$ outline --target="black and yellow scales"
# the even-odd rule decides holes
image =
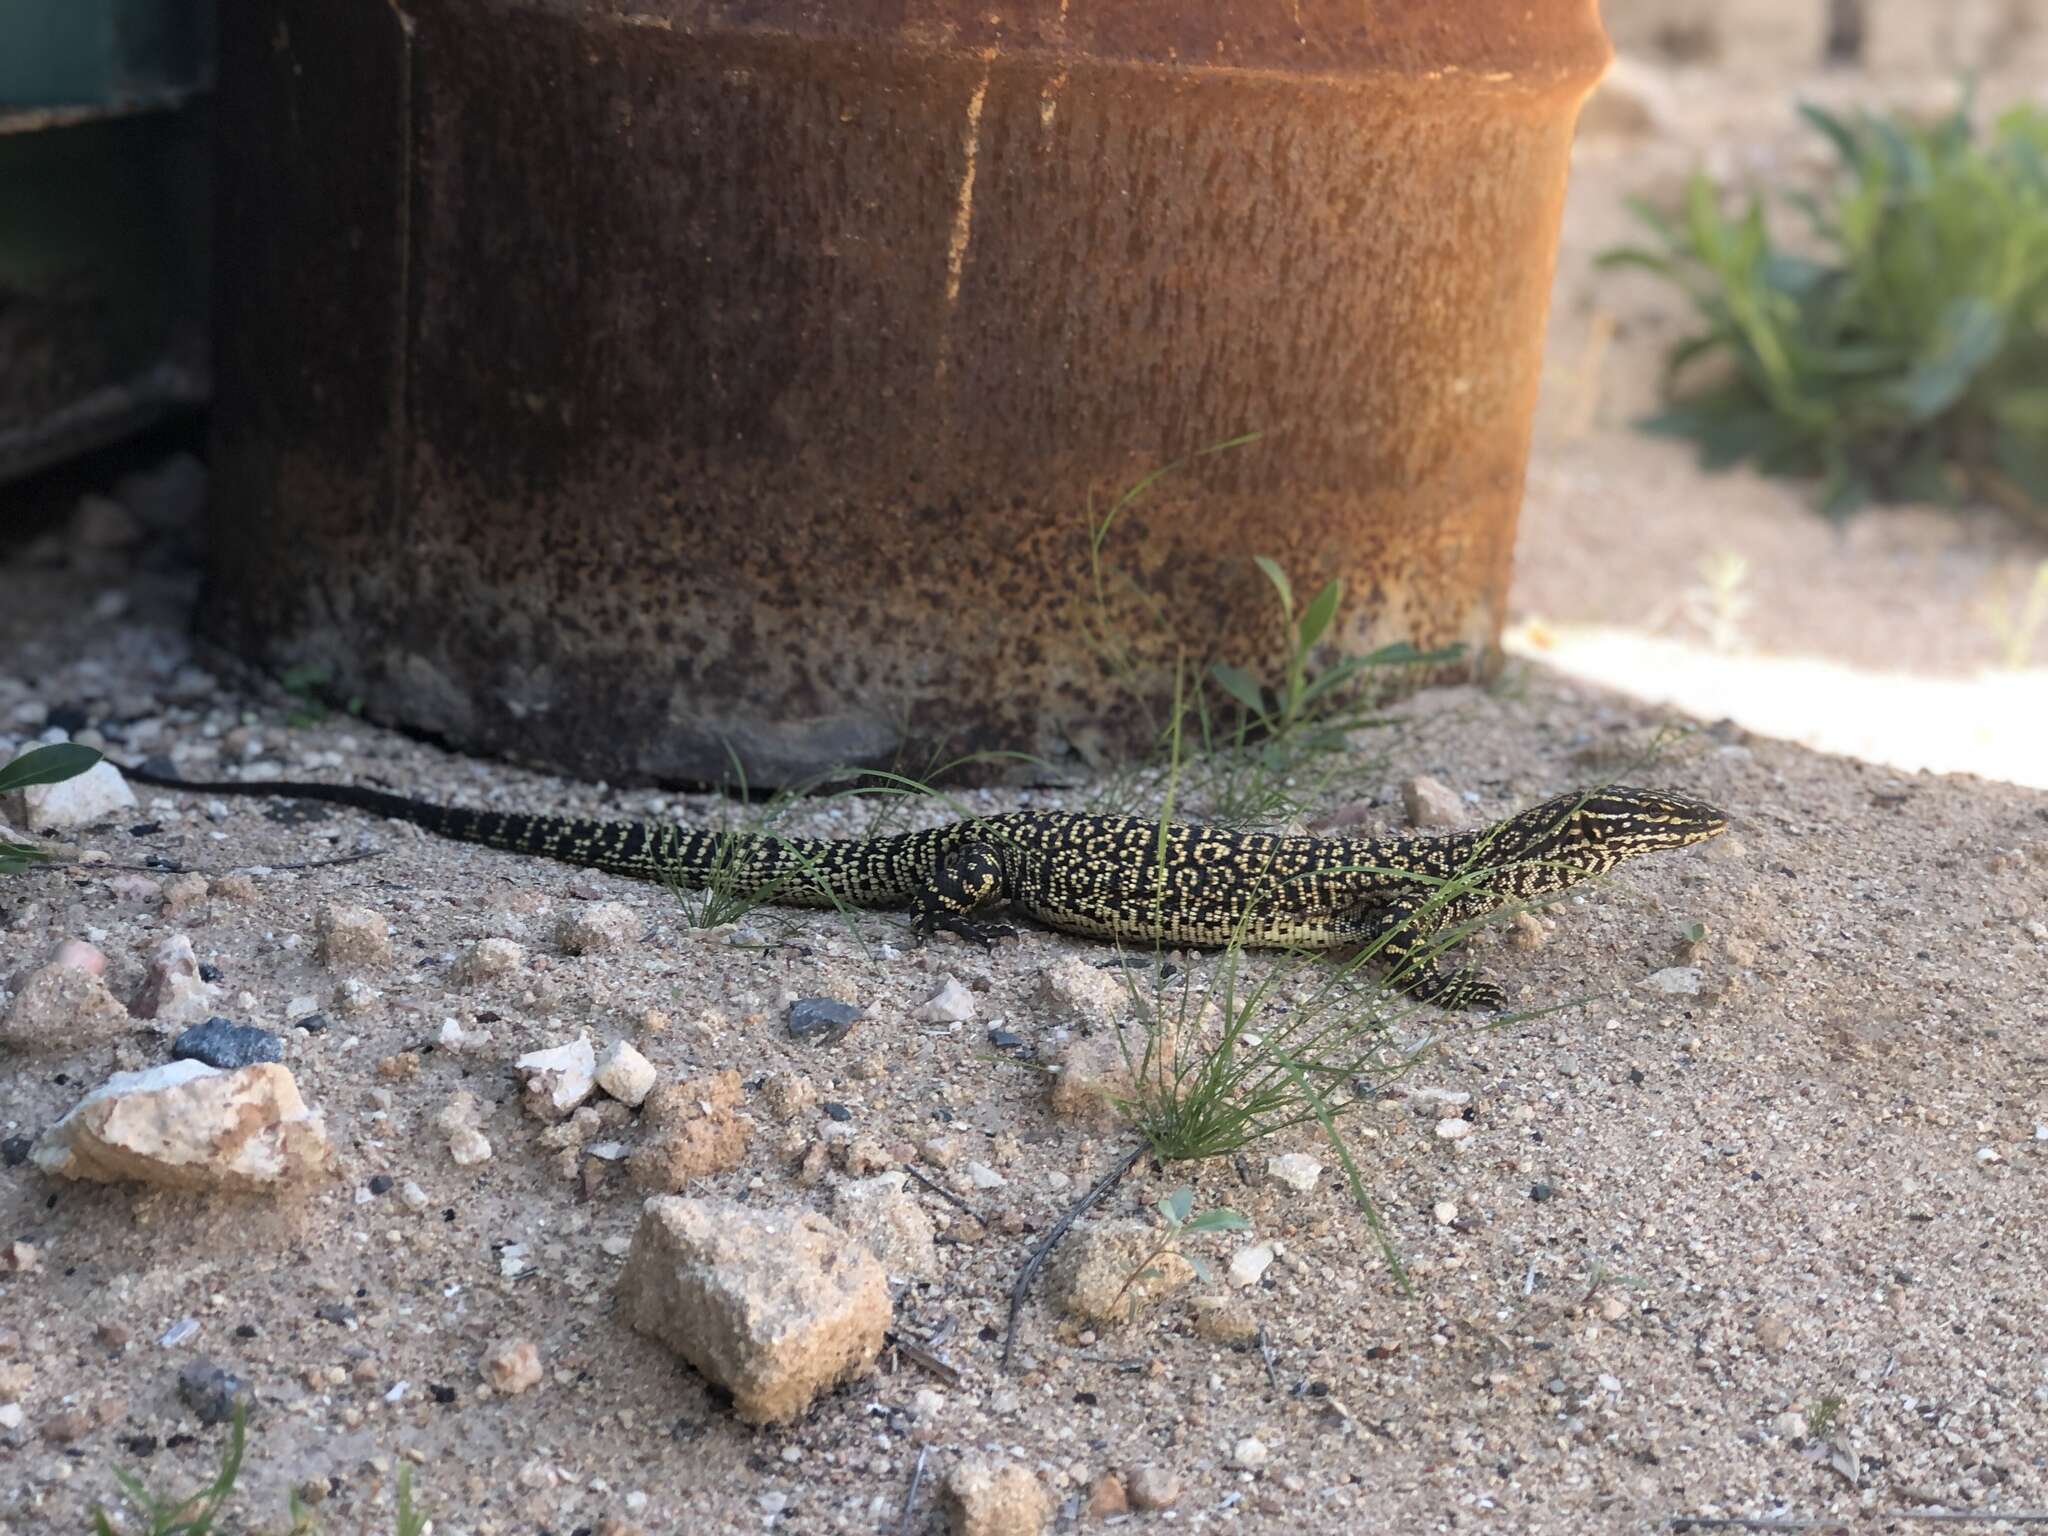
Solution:
[[[892,835],[844,840],[698,830],[665,823],[615,822],[448,807],[354,786],[261,781],[196,783],[130,769],[141,781],[192,792],[254,794],[334,802],[414,824],[437,836],[688,887],[717,882],[731,892],[791,906],[909,907],[920,936],[942,928],[985,942],[1012,932],[975,916],[1004,903],[1055,930],[1122,942],[1328,950],[1372,945],[1399,987],[1443,1007],[1497,1010],[1506,1005],[1501,990],[1466,973],[1447,974],[1434,960],[1449,935],[1502,904],[1557,893],[1637,855],[1692,845],[1725,831],[1725,815],[1701,801],[1659,791],[1612,785],[1557,797],[1485,829],[1434,835],[1375,837],[1286,836],[1126,817],[1052,812],[1014,812]]]

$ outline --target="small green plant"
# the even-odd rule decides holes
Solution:
[[[1809,1436],[1816,1440],[1825,1440],[1833,1430],[1845,1401],[1837,1395],[1828,1394],[1822,1396],[1809,1405],[1806,1414],[1806,1423]]]
[[[322,723],[329,716],[332,672],[325,664],[309,663],[289,668],[279,676],[279,683],[294,702],[285,717],[288,727],[299,728]],[[341,705],[350,716],[360,716],[364,700],[352,694]]]
[[[0,796],[30,787],[59,783],[83,774],[100,761],[102,754],[95,749],[71,743],[60,743],[33,748],[6,765],[0,765]],[[34,845],[0,839],[0,874],[22,873],[34,863],[46,861],[50,856],[47,851]]]
[[[1683,288],[1704,325],[1671,352],[1666,373],[1675,405],[1647,427],[1696,440],[1709,469],[1750,460],[1767,473],[1821,476],[1823,508],[1837,516],[1870,499],[1951,499],[1963,489],[2038,517],[2048,515],[2048,115],[2025,106],[2003,115],[1987,137],[1973,130],[1968,102],[1933,124],[1863,113],[1844,118],[1807,105],[1800,110],[1840,158],[1837,174],[1822,194],[1788,199],[1806,218],[1811,235],[1798,250],[1773,238],[1759,197],[1733,218],[1705,175],[1695,175],[1676,218],[1640,202],[1635,210],[1658,244],[1607,251],[1602,266],[1642,266]],[[1705,381],[1694,382],[1696,365],[1719,365]]]
[[[1156,1261],[1169,1252],[1180,1253],[1180,1244],[1186,1238],[1211,1233],[1247,1230],[1251,1224],[1243,1215],[1226,1207],[1193,1213],[1194,1190],[1184,1185],[1156,1203],[1155,1208],[1163,1223],[1160,1238],[1125,1279],[1112,1306],[1141,1283],[1162,1276]],[[1214,1274],[1200,1255],[1190,1252],[1180,1254],[1204,1284],[1213,1284]],[[1133,1297],[1129,1309],[1134,1320],[1137,1310],[1137,1297]]]
[[[1704,634],[1713,650],[1726,653],[1741,648],[1743,626],[1754,604],[1745,589],[1750,572],[1750,560],[1735,551],[1724,550],[1702,558],[1696,566],[1700,581],[1685,590],[1680,599],[1686,616]]]
[[[136,1529],[144,1536],[217,1536],[219,1516],[239,1481],[247,1450],[247,1405],[237,1401],[216,1474],[210,1484],[180,1499],[154,1493],[133,1474],[119,1469],[113,1474],[124,1495],[145,1523]],[[425,1536],[431,1523],[413,1502],[410,1467],[400,1464],[396,1485],[395,1536]],[[292,1536],[310,1536],[319,1530],[315,1516],[294,1491],[287,1500]],[[103,1507],[93,1509],[92,1536],[134,1536],[128,1528],[114,1524]]]
[[[237,1401],[215,1479],[205,1487],[179,1500],[152,1492],[134,1474],[117,1470],[113,1476],[146,1523],[141,1529],[149,1536],[209,1536],[241,1473],[246,1449],[246,1405]],[[111,1523],[103,1508],[93,1510],[94,1536],[116,1536],[120,1529]]]
[[[2002,666],[2012,670],[2024,669],[2031,660],[2036,639],[2044,624],[2048,624],[2048,561],[2041,561],[2017,603],[2010,602],[2002,585],[1979,608],[1979,616],[2000,644]]]
[[[1213,712],[1205,695],[1194,699],[1203,755],[1195,790],[1219,821],[1241,821],[1299,798],[1285,794],[1286,779],[1317,759],[1327,760],[1346,749],[1352,732],[1381,723],[1375,711],[1385,698],[1390,673],[1396,669],[1455,661],[1463,651],[1457,646],[1426,652],[1402,641],[1362,655],[1339,655],[1319,668],[1314,660],[1343,605],[1343,579],[1332,578],[1298,609],[1291,579],[1277,561],[1260,555],[1253,562],[1274,591],[1285,639],[1278,682],[1269,687],[1241,666],[1220,662],[1209,667],[1209,678],[1236,708],[1232,720]]]

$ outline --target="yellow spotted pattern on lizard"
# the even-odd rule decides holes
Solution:
[[[1687,846],[1725,831],[1725,815],[1701,801],[1666,792],[1612,785],[1560,796],[1482,830],[1385,837],[1286,836],[1127,817],[1020,811],[875,838],[840,840],[710,831],[663,823],[619,822],[453,808],[354,786],[264,782],[195,783],[129,770],[140,781],[201,793],[259,794],[342,803],[408,822],[438,836],[635,877],[697,887],[715,881],[734,894],[795,906],[909,907],[920,935],[944,927],[984,941],[1003,931],[974,916],[1003,903],[1055,930],[1127,943],[1332,949],[1374,944],[1404,990],[1442,1006],[1499,1009],[1506,1001],[1498,989],[1463,972],[1444,973],[1429,954],[1444,935],[1508,901],[1551,895],[1641,854]]]

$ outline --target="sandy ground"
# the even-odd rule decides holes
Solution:
[[[440,842],[345,811],[294,817],[267,802],[143,794],[140,813],[82,838],[107,861],[0,880],[0,978],[71,936],[99,944],[125,992],[160,939],[182,931],[224,979],[224,1012],[283,1034],[289,1068],[330,1119],[342,1175],[309,1199],[268,1208],[50,1182],[23,1165],[0,1168],[0,1238],[35,1244],[41,1267],[0,1281],[0,1368],[24,1418],[0,1436],[0,1530],[78,1532],[120,1465],[180,1489],[209,1476],[221,1440],[177,1400],[177,1369],[200,1353],[250,1379],[263,1401],[237,1509],[256,1529],[281,1527],[287,1488],[316,1486],[324,1529],[387,1531],[401,1459],[441,1532],[892,1531],[921,1451],[935,1479],[963,1453],[989,1450],[1033,1467],[1072,1520],[1099,1472],[1151,1464],[1180,1479],[1177,1506],[1133,1524],[1284,1531],[1632,1531],[1682,1515],[1820,1519],[1825,1529],[1904,1529],[1889,1511],[2020,1512],[2048,1507],[2048,1262],[2041,1223],[2048,1147],[2048,795],[2007,784],[1878,769],[1725,727],[1688,736],[1639,774],[1727,806],[1734,833],[1691,853],[1641,862],[1550,912],[1533,950],[1482,937],[1477,962],[1525,1007],[1579,1000],[1532,1023],[1462,1034],[1356,1125],[1367,1176],[1415,1280],[1403,1294],[1333,1173],[1307,1195],[1268,1182],[1262,1162],[1136,1171],[1108,1207],[1132,1215],[1183,1182],[1250,1217],[1254,1232],[1198,1246],[1219,1264],[1253,1240],[1286,1248],[1247,1299],[1272,1352],[1199,1338],[1183,1298],[1093,1342],[1060,1331],[1042,1303],[1028,1311],[1016,1375],[996,1364],[1005,1293],[1031,1240],[1122,1147],[1048,1115],[1042,1076],[985,1042],[1000,1027],[1045,1052],[1067,1024],[1032,1001],[1048,958],[1101,950],[1035,931],[989,954],[945,942],[916,950],[890,919],[759,918],[769,949],[693,935],[667,892]],[[801,1072],[884,1146],[951,1134],[1007,1182],[960,1192],[988,1221],[982,1237],[936,1196],[942,1275],[898,1291],[897,1319],[921,1335],[949,1322],[953,1388],[899,1360],[781,1430],[747,1431],[695,1374],[615,1321],[610,1292],[638,1200],[616,1180],[590,1191],[560,1174],[517,1104],[511,1056],[585,1031],[634,1039],[664,1074]],[[1684,634],[1698,562],[1732,543],[1753,561],[1747,647],[1965,677],[1995,656],[1956,616],[2036,547],[2005,523],[1902,511],[1833,530],[1801,516],[1796,491],[1694,474],[1682,451],[1628,435],[1606,403],[1566,431],[1548,404],[1522,545],[1521,617]],[[0,567],[0,748],[26,738],[47,710],[101,732],[114,752],[385,784],[464,803],[702,819],[722,810],[708,798],[615,791],[456,758],[343,718],[296,724],[275,689],[244,690],[187,658],[190,568],[162,550],[81,572],[62,543]],[[1349,796],[1389,806],[1408,774],[1440,776],[1487,818],[1631,763],[1667,713],[1521,662],[1497,688],[1430,694],[1340,776]],[[116,1065],[162,1058],[165,1042],[143,1033],[127,1046],[8,1062],[0,1081],[0,1137],[35,1134]],[[396,950],[369,1011],[344,1017],[313,950],[314,914],[340,900],[387,914]],[[831,1185],[801,1186],[755,1093],[762,1130],[745,1165],[701,1192],[824,1209]],[[548,943],[555,918],[599,898],[630,904],[646,935],[621,955],[568,957]],[[164,914],[146,858],[252,877],[256,897]],[[428,1123],[459,1087],[484,1099],[493,1160],[458,1169]],[[789,1040],[790,999],[854,996],[870,1016],[837,1048]],[[480,1392],[479,1355],[508,1336],[538,1343],[546,1378],[516,1399]],[[1582,169],[1565,264],[1609,223],[1629,179]],[[495,934],[529,945],[520,971],[478,986],[453,979],[456,947]],[[481,1055],[427,1051],[402,1079],[376,1064],[431,1040],[448,1017],[493,1040]],[[978,1018],[950,1028],[910,1017],[949,975],[976,990]],[[1702,923],[1699,997],[1644,987]],[[1576,359],[1585,315],[1565,274],[1555,354]],[[1466,1140],[1433,1133],[1445,1102],[1421,1090],[1468,1094]],[[845,808],[814,807],[798,828],[855,831]],[[46,1430],[74,1409],[97,1426],[67,1445]],[[289,870],[369,844],[383,851],[359,865]],[[319,1034],[286,1022],[301,997],[334,1022]],[[1255,1471],[1233,1465],[1234,1446],[1255,1435],[1270,1453]],[[908,1530],[938,1529],[929,1483]],[[429,1194],[410,1211],[378,1176]]]
[[[1617,1529],[1676,1514],[2016,1509],[2048,1504],[2048,1317],[2039,1216],[2047,1160],[2048,796],[1964,779],[1903,777],[1728,731],[1691,736],[1647,772],[1731,808],[1736,832],[1693,853],[1644,862],[1555,911],[1540,949],[1484,944],[1480,963],[1527,1006],[1587,998],[1538,1022],[1462,1037],[1406,1085],[1470,1093],[1468,1140],[1436,1138],[1437,1100],[1393,1097],[1359,1122],[1372,1183],[1416,1279],[1404,1296],[1333,1180],[1302,1196],[1230,1166],[1139,1172],[1111,1203],[1133,1214],[1183,1181],[1253,1219],[1250,1238],[1208,1240],[1218,1261],[1245,1241],[1280,1239],[1287,1253],[1249,1298],[1274,1355],[1201,1341],[1178,1303],[1087,1347],[1030,1312],[1019,1375],[999,1372],[991,1335],[1026,1244],[1119,1149],[1048,1117],[1040,1076],[983,1044],[993,1026],[1045,1047],[1064,1023],[1034,1008],[1036,971],[1084,942],[1034,932],[990,955],[946,943],[916,951],[881,917],[865,953],[830,915],[767,925],[797,946],[746,950],[691,935],[666,892],[430,840],[344,812],[299,821],[264,803],[144,795],[139,835],[112,825],[84,840],[122,865],[156,855],[214,874],[251,869],[257,897],[165,917],[147,889],[88,865],[8,881],[0,905],[10,965],[80,935],[108,952],[119,992],[166,933],[183,930],[223,976],[232,1015],[284,1033],[289,1067],[332,1120],[344,1171],[332,1188],[272,1212],[0,1173],[5,1233],[42,1251],[38,1272],[0,1283],[0,1325],[17,1331],[26,1424],[0,1442],[12,1529],[72,1531],[143,1448],[153,1482],[197,1482],[217,1450],[175,1396],[176,1368],[199,1351],[252,1380],[265,1401],[243,1507],[275,1517],[287,1486],[321,1482],[330,1529],[388,1529],[393,1457],[409,1458],[442,1531],[570,1531],[625,1517],[650,1530],[876,1530],[895,1517],[916,1455],[1000,1447],[1073,1498],[1103,1469],[1163,1464],[1183,1481],[1174,1522],[1304,1530]],[[612,1320],[609,1288],[637,1201],[615,1182],[586,1197],[536,1144],[505,1062],[582,1030],[634,1038],[664,1073],[801,1071],[884,1144],[921,1142],[943,1124],[1008,1182],[966,1195],[991,1221],[986,1238],[942,1243],[943,1277],[899,1296],[898,1317],[927,1330],[950,1318],[960,1386],[913,1415],[928,1378],[906,1365],[834,1396],[789,1430],[743,1430],[695,1375]],[[459,759],[345,720],[288,727],[282,700],[227,696],[181,663],[182,577],[135,582],[127,615],[88,624],[89,594],[21,561],[4,572],[4,719],[31,705],[80,708],[117,750],[171,751],[195,774],[222,756],[474,802],[702,817],[710,803],[571,784]],[[1410,772],[1444,776],[1490,816],[1611,769],[1660,722],[1657,713],[1529,669],[1504,688],[1428,696],[1351,785],[1377,801]],[[311,961],[313,913],[337,899],[386,912],[397,949],[369,1014],[338,1019],[334,976]],[[117,1063],[104,1051],[23,1063],[0,1083],[0,1131],[33,1133]],[[630,903],[648,936],[621,956],[550,953],[552,918],[598,896]],[[782,1028],[790,998],[837,993],[865,1001],[871,1016],[840,1048],[795,1045]],[[493,1161],[457,1169],[427,1122],[458,1086],[486,1100]],[[478,1355],[507,1335],[538,1342],[549,1376],[526,1397],[479,1399]],[[708,1192],[811,1205],[771,1135]],[[523,970],[477,988],[450,979],[457,944],[496,933],[531,944]],[[494,1037],[484,1056],[424,1055],[417,1077],[392,1082],[374,1064],[429,1039],[447,1017]],[[1707,926],[1700,998],[1644,991],[1691,922]],[[979,990],[980,1018],[948,1030],[909,1018],[948,974]],[[37,1428],[75,1406],[104,1426],[61,1448]],[[290,871],[368,839],[385,852],[360,866]],[[429,1192],[423,1213],[368,1191],[376,1174]],[[338,1021],[318,1035],[285,1023],[302,995]],[[1229,1464],[1244,1436],[1271,1448],[1256,1474]],[[157,1341],[188,1315],[199,1332],[175,1349]],[[523,1245],[530,1269],[506,1278],[507,1245]]]

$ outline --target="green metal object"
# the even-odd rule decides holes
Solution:
[[[127,110],[179,101],[212,83],[213,9],[211,0],[0,0],[0,35],[7,43],[0,51],[0,112],[36,108],[82,108]]]
[[[0,0],[0,484],[203,404],[209,393],[207,325],[209,92],[213,75],[213,0]]]

